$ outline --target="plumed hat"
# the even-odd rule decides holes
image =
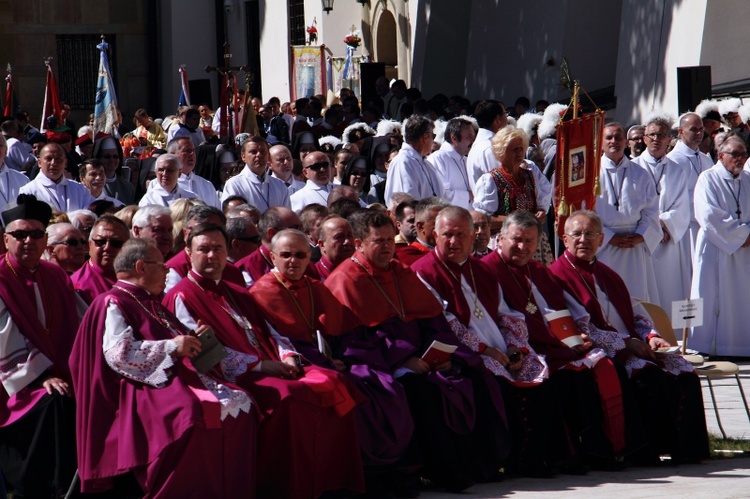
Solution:
[[[518,118],[517,122],[517,126],[525,131],[530,138],[537,133],[538,126],[543,121],[543,116],[539,114],[535,113],[526,113]]]
[[[36,196],[29,194],[20,194],[17,198],[17,206],[4,211],[0,214],[6,227],[12,222],[16,220],[37,220],[47,227],[50,221],[52,214],[52,209],[47,203],[37,200]]]
[[[696,106],[695,113],[699,115],[703,119],[709,119],[721,122],[721,116],[719,113],[719,101],[712,99],[705,99]]]
[[[568,105],[565,104],[553,103],[546,108],[544,112],[542,121],[539,125],[537,133],[540,140],[542,140],[554,136],[562,114],[567,111]]]
[[[360,122],[350,125],[344,129],[342,136],[343,144],[350,144],[355,143],[368,137],[376,136],[376,131],[374,130],[365,123]]]

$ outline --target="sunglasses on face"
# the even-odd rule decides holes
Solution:
[[[114,239],[92,239],[93,242],[97,247],[102,248],[108,243],[112,247],[116,249],[122,248],[125,242],[126,241]]]
[[[320,171],[324,169],[329,168],[329,164],[326,162],[322,162],[318,163],[315,163],[305,168],[316,171]]]
[[[87,243],[86,239],[81,238],[81,239],[72,238],[68,238],[68,239],[55,243],[55,245],[62,244],[68,246],[76,247],[81,246],[85,246]]]
[[[25,240],[29,237],[36,240],[40,239],[44,237],[46,233],[44,230],[38,229],[33,230],[18,230],[6,233],[15,239],[21,241]]]

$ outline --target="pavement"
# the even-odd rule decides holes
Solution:
[[[665,466],[654,468],[631,468],[618,472],[591,471],[587,476],[560,475],[551,479],[514,478],[498,483],[476,485],[459,494],[431,491],[423,491],[420,497],[426,499],[555,497],[560,498],[605,498],[609,499],[624,498],[691,498],[708,497],[715,499],[750,497],[750,454],[749,457],[714,458],[697,465]],[[744,407],[735,377],[713,379],[712,382],[722,424],[728,437],[750,440],[750,421]],[[707,382],[702,378],[704,402],[709,433],[721,436],[711,401]],[[739,377],[750,402],[750,360],[735,361],[740,367]]]

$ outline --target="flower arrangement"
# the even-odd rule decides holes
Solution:
[[[344,43],[349,46],[355,49],[361,44],[361,39],[359,35],[359,30],[354,29],[354,26],[352,26],[352,30],[344,39]]]

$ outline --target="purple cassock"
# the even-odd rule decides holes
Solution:
[[[111,289],[116,281],[116,276],[107,276],[104,270],[101,266],[95,264],[92,260],[88,260],[84,265],[70,276],[70,278],[76,291],[87,304],[91,304],[94,298],[103,293]]]
[[[102,349],[109,304],[115,304],[132,330],[135,341],[158,341],[171,339],[187,332],[177,319],[149,293],[137,286],[119,280],[113,288],[93,301],[80,326],[70,359],[70,365],[78,406],[76,421],[79,473],[82,492],[100,492],[112,489],[115,477],[131,472],[149,497],[229,497],[237,494],[243,497],[255,497],[255,435],[257,424],[256,414],[244,412],[221,419],[221,407],[216,397],[206,386],[187,358],[175,359],[166,381],[157,387],[129,379],[111,368]],[[238,390],[225,381],[217,379],[222,385]]]

